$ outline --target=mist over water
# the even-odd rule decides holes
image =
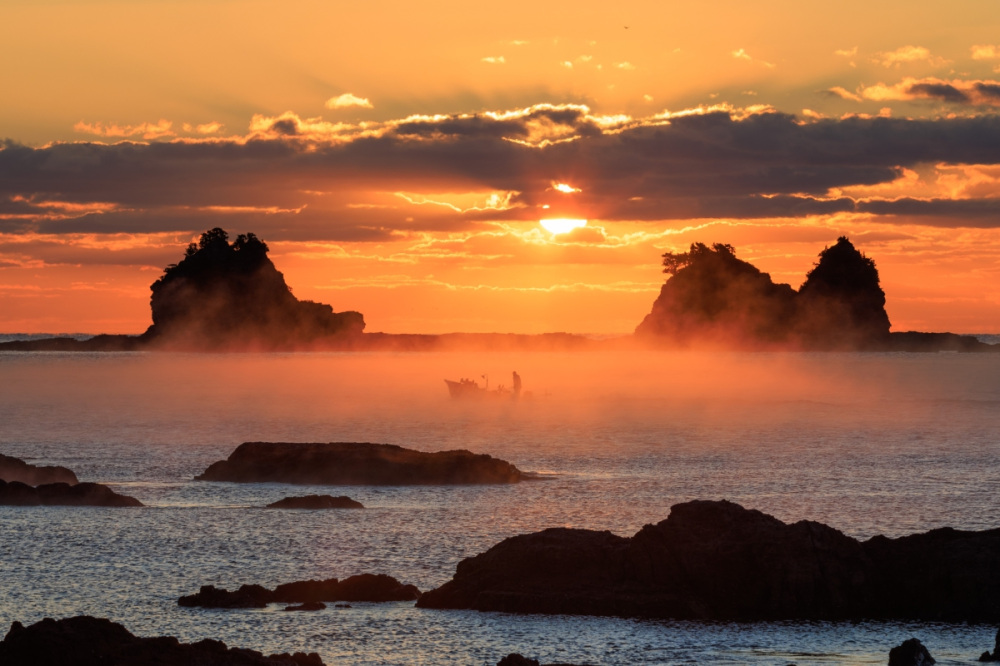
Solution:
[[[0,507],[0,624],[85,613],[116,619],[138,635],[172,634],[191,641],[209,636],[264,651],[316,650],[330,663],[367,664],[446,663],[492,664],[512,650],[543,659],[598,663],[884,663],[888,648],[915,634],[941,662],[971,659],[992,645],[993,627],[889,623],[710,625],[567,617],[552,618],[419,610],[408,604],[356,604],[354,609],[307,614],[266,611],[209,611],[178,608],[175,599],[206,584],[276,583],[365,572],[386,573],[426,590],[449,580],[458,561],[483,551],[507,536],[557,526],[606,529],[625,536],[667,517],[671,504],[692,499],[729,499],[789,521],[816,519],[858,538],[912,533],[946,525],[964,529],[996,528],[1000,505],[1000,354],[848,354],[640,352],[510,353],[120,354],[0,353],[0,452],[38,463],[66,465],[86,481],[105,482],[149,505],[135,510]],[[550,479],[510,486],[342,488],[192,482],[192,477],[245,441],[380,441],[428,451],[461,448],[494,455]],[[443,380],[466,377],[508,387],[516,369],[530,398],[467,403],[449,400]],[[364,512],[261,511],[256,508],[285,496],[312,493],[346,494],[366,504]]]

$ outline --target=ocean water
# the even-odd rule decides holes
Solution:
[[[423,610],[410,603],[366,604],[311,613],[180,608],[175,600],[207,583],[230,588],[369,572],[389,574],[427,590],[449,580],[457,563],[512,535],[560,525],[605,530],[626,536],[667,517],[672,504],[693,499],[728,499],[786,520],[817,519],[856,537],[897,536],[943,526],[980,530],[1000,526],[1000,354],[583,353],[302,354],[125,354],[0,353],[0,452],[37,463],[68,465],[82,480],[102,482],[145,502],[145,509],[0,507],[0,625],[87,613],[121,622],[136,635],[175,635],[187,642],[208,637],[267,652],[302,650],[319,652],[327,664],[493,664],[512,651],[543,660],[596,664],[885,664],[889,648],[916,635],[942,664],[969,663],[992,646],[996,626],[918,623],[705,623]],[[384,441],[422,450],[465,448],[503,458],[548,480],[505,486],[445,487],[322,487],[194,482],[193,476],[248,441]],[[522,376],[529,399],[468,404],[449,400],[443,379],[488,376],[491,388],[509,382],[513,369]],[[366,504],[363,511],[265,511],[258,507],[290,494],[343,493]]]

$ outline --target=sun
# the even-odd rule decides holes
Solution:
[[[540,220],[541,226],[554,235],[568,233],[574,229],[586,226],[588,220],[584,219],[558,218]]]

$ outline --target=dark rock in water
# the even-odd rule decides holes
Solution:
[[[58,466],[38,466],[27,463],[18,458],[0,454],[0,479],[9,482],[15,481],[31,486],[54,483],[78,484],[78,480],[74,472],[64,467]]]
[[[344,603],[337,603],[339,604],[335,604],[335,608],[347,609],[352,608],[353,608],[350,604]]]
[[[336,579],[300,581],[279,585],[273,591],[260,585],[244,585],[232,592],[209,585],[201,587],[199,593],[180,597],[177,604],[187,607],[223,608],[262,608],[273,602],[306,604],[327,601],[361,601],[370,602],[413,601],[420,597],[420,590],[412,585],[404,585],[394,578],[383,574],[360,574],[340,580]]]
[[[1000,662],[1000,629],[998,629],[995,640],[994,650],[992,654],[988,651],[984,652],[979,659],[980,662]]]
[[[894,618],[988,621],[1000,618],[1000,529],[970,534],[947,529],[900,539],[877,538],[862,543],[818,522],[804,521],[789,525],[758,511],[748,510],[730,502],[696,501],[673,506],[669,518],[626,539],[606,532],[557,528],[506,539],[486,552],[458,563],[454,579],[420,596],[418,607],[455,608],[524,613],[555,613],[714,620],[740,620]]]
[[[209,585],[201,587],[199,592],[193,595],[182,596],[178,600],[178,605],[186,607],[227,608],[263,608],[275,599],[272,591],[259,585],[243,585],[237,590],[232,592]]]
[[[226,460],[213,463],[195,480],[243,482],[272,482],[325,485],[418,485],[489,484],[515,483],[522,479],[521,472],[510,463],[484,454],[474,454],[465,450],[422,452],[387,444],[355,443],[283,443],[249,442],[240,445]]]
[[[936,662],[929,652],[926,647],[921,644],[919,640],[914,637],[905,641],[901,644],[891,649],[889,655],[889,666],[929,666],[935,664]]]
[[[416,586],[403,584],[394,578],[384,574],[359,574],[341,580],[334,601],[377,602],[406,601],[412,601],[420,598],[420,591]]]
[[[363,504],[346,496],[313,495],[296,497],[287,497],[270,504],[265,508],[276,509],[360,509],[364,508]]]
[[[572,664],[540,664],[538,660],[528,658],[516,653],[512,653],[502,658],[497,664],[497,666],[576,666]]]
[[[502,658],[497,664],[497,666],[540,666],[540,663],[536,660],[525,657],[517,653],[512,653]]]
[[[297,605],[292,605],[284,607],[284,611],[317,611],[326,609],[326,604],[316,601],[318,602],[307,602]]]
[[[192,644],[180,643],[176,637],[139,638],[133,635],[121,625],[105,619],[86,616],[80,616],[57,620],[48,618],[26,627],[15,621],[0,646],[0,664],[7,666],[300,666],[325,666],[317,653],[278,654],[267,656],[252,650],[228,647],[220,641],[206,639]]]
[[[63,483],[44,484],[34,487],[18,482],[7,482],[0,480],[0,505],[31,506],[90,506],[113,507],[140,507],[144,505],[138,500],[129,496],[118,494],[106,486],[94,483],[81,483],[74,485]]]

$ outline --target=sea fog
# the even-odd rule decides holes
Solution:
[[[507,652],[578,663],[884,663],[889,648],[916,634],[942,663],[966,663],[991,646],[995,628],[979,626],[809,623],[707,625],[572,617],[553,618],[419,610],[408,604],[366,604],[308,615],[263,611],[209,611],[178,608],[175,599],[205,584],[277,583],[366,572],[386,573],[426,590],[449,580],[457,562],[515,534],[561,525],[606,530],[625,536],[667,517],[671,504],[692,499],[728,499],[788,521],[819,520],[858,538],[897,536],[947,525],[968,530],[999,527],[1000,354],[861,354],[641,352],[471,353],[129,354],[0,353],[0,453],[72,468],[82,480],[103,482],[148,504],[142,509],[0,508],[0,623],[88,613],[115,619],[139,635],[172,634],[189,641],[207,637],[270,652],[303,649],[320,652],[328,664],[494,663]],[[192,477],[245,441],[372,441],[428,450],[463,448],[503,458],[547,480],[500,487],[330,488],[193,482]],[[282,497],[313,492],[345,493],[368,507],[360,512],[268,512],[256,508]],[[468,378],[510,387],[513,370],[524,378],[522,400],[450,401],[443,379]]]

